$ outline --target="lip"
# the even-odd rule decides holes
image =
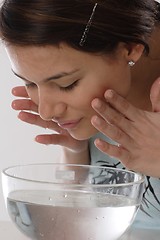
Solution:
[[[66,129],[73,129],[77,127],[77,126],[81,120],[82,119],[77,119],[79,120],[74,120],[62,122],[59,122],[57,123],[61,128]]]

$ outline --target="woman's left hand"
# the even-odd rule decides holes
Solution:
[[[105,95],[106,102],[99,99],[94,99],[92,102],[92,106],[98,115],[92,117],[91,121],[94,127],[117,143],[117,145],[113,145],[100,139],[96,139],[95,142],[96,147],[105,153],[120,160],[125,167],[131,170],[143,173],[143,174],[155,177],[160,177],[160,111],[160,90],[160,79],[156,80],[151,89],[151,99],[153,110],[153,112],[145,111],[139,109],[135,107],[122,97],[112,90],[106,90]]]

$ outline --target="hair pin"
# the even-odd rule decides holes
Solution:
[[[96,8],[98,4],[99,3],[95,3],[95,5],[94,6],[91,14],[87,24],[83,33],[81,39],[79,43],[80,46],[83,46],[86,40],[87,36],[88,33],[92,23],[93,19],[96,9]]]

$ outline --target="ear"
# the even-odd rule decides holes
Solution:
[[[160,112],[160,78],[158,78],[153,84],[150,91],[150,98],[152,105],[152,110],[155,112]]]
[[[144,51],[144,46],[142,44],[130,43],[132,44],[127,44],[127,51],[128,51],[126,56],[127,58],[128,63],[130,61],[132,61],[136,63],[140,58],[142,55]]]

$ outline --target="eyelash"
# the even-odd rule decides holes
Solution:
[[[37,86],[33,83],[25,83],[26,88],[35,87]]]
[[[78,84],[79,83],[79,79],[73,82],[73,83],[68,86],[64,87],[59,86],[59,89],[62,91],[70,91],[74,89]],[[35,87],[36,87],[36,84],[32,83],[25,83],[26,88]]]
[[[70,91],[74,89],[78,84],[79,82],[79,80],[74,81],[71,85],[70,83],[70,85],[65,87],[60,87],[59,85],[60,90],[65,91]]]

